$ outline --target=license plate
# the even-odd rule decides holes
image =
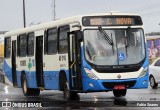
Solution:
[[[121,90],[126,89],[125,85],[115,85],[114,88],[116,90]]]

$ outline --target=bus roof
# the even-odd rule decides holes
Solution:
[[[17,35],[21,34],[28,33],[35,31],[42,30],[47,28],[51,28],[63,25],[67,25],[67,24],[76,22],[78,21],[81,25],[82,19],[82,17],[87,16],[105,16],[109,15],[107,16],[116,15],[122,15],[126,16],[124,15],[128,16],[130,15],[135,16],[139,16],[138,14],[128,13],[111,12],[110,12],[108,13],[104,13],[88,14],[75,16],[69,17],[62,19],[57,20],[48,22],[46,23],[39,24],[24,28],[13,30],[5,33],[5,37]]]

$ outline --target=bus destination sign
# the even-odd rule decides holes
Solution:
[[[84,17],[83,20],[83,25],[86,26],[101,26],[99,25],[104,26],[123,26],[138,25],[142,25],[142,21],[140,17],[138,16],[131,16],[133,17],[126,16],[128,17],[124,16],[117,16],[107,17],[101,16],[103,17],[97,16],[99,17]]]

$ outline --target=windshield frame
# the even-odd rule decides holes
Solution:
[[[141,27],[131,27],[131,29],[140,29],[142,31],[142,35],[144,36],[142,36],[144,43],[143,41],[144,45],[143,43],[144,47],[144,59],[142,59],[139,63],[135,64],[129,64],[119,65],[119,62],[118,65],[97,65],[87,60],[85,52],[86,47],[85,46],[85,38],[84,31],[89,30],[98,30],[98,28],[97,27],[93,27],[91,28],[84,28],[82,32],[83,32],[83,45],[84,51],[83,49],[84,54],[84,58],[86,62],[92,66],[96,67],[94,66],[108,67],[114,67],[112,68],[117,67],[125,67],[123,66],[127,67],[128,65],[128,67],[137,66],[142,66],[142,65],[144,62],[147,56],[146,49],[146,41],[144,31],[145,30]],[[111,27],[113,28],[103,27],[103,30],[127,30],[126,26],[124,27],[117,28]]]

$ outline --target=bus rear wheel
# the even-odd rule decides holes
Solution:
[[[28,88],[27,83],[26,75],[23,73],[22,72],[21,79],[21,83],[22,89],[24,96],[39,96],[40,92],[40,90],[38,89]]]
[[[123,89],[125,90],[113,90],[113,93],[115,97],[117,97],[126,96],[127,90],[128,89]]]
[[[67,80],[65,80],[63,85],[63,89],[64,99],[69,100],[75,100],[79,99],[79,97],[77,93],[78,92],[72,91],[69,90],[69,86]]]

